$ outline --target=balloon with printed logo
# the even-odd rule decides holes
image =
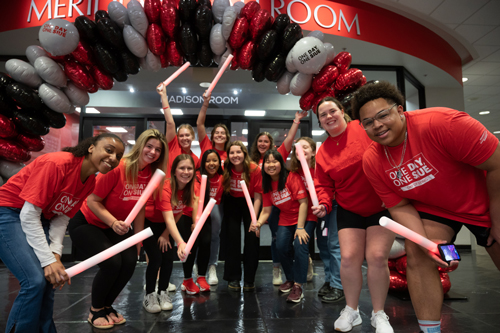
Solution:
[[[276,17],[272,26],[272,29],[276,31],[278,35],[278,36],[282,36],[285,30],[290,23],[291,23],[290,20],[289,16],[286,14],[281,14]]]
[[[225,52],[226,48],[226,42],[222,35],[222,26],[219,22],[212,27],[210,35],[210,45],[212,52],[216,55],[221,55]]]
[[[271,60],[267,67],[265,72],[265,76],[268,81],[277,82],[281,76],[282,76],[286,69],[286,64],[285,66],[286,58],[286,54],[282,53],[279,53]]]
[[[106,45],[99,42],[94,44],[94,55],[97,60],[97,64],[101,66],[103,69],[112,74],[116,73],[120,69],[119,66],[116,55],[111,48]]]
[[[443,294],[444,294],[448,293],[451,288],[451,282],[448,274],[446,273],[440,273],[440,278],[443,289]]]
[[[241,68],[242,69],[246,70],[251,69],[256,57],[256,51],[255,42],[251,40],[249,40],[243,45],[239,51],[238,56],[238,61]]]
[[[213,1],[212,10],[215,23],[222,23],[223,21],[223,16],[226,9],[231,6],[231,4],[229,0],[215,0]]]
[[[38,92],[40,97],[43,101],[45,105],[46,105],[51,109],[57,112],[64,113],[73,113],[72,105],[66,95],[58,88],[47,83],[43,83],[39,88]]]
[[[239,49],[243,44],[247,38],[249,31],[249,24],[245,17],[241,17],[237,19],[236,20],[228,40],[228,44],[230,45],[232,49]]]
[[[188,23],[194,22],[196,7],[197,7],[196,0],[180,0],[178,6],[180,19],[183,24],[190,22]]]
[[[117,1],[113,1],[108,4],[108,13],[110,18],[122,29],[123,29],[125,25],[130,25],[130,21],[128,16],[128,12],[125,6],[119,2]]]
[[[408,286],[406,278],[406,276],[402,275],[396,271],[390,271],[390,278],[389,291],[398,292],[405,292],[408,290]]]
[[[23,108],[34,109],[36,110],[40,108],[42,104],[42,100],[35,91],[28,86],[24,84],[17,82],[13,82],[7,86],[6,91],[7,95],[11,97],[19,107]]]
[[[127,81],[128,77],[128,74],[123,69],[119,69],[117,72],[112,74],[113,78],[118,82],[123,82]],[[153,71],[158,71],[161,67],[161,63],[159,59],[158,62],[158,69]],[[97,83],[95,86],[97,92]],[[160,58],[158,56],[154,56],[156,57]],[[88,91],[91,92],[92,94],[92,91]]]
[[[203,42],[199,44],[200,48],[197,55],[200,63],[203,67],[208,67],[212,65],[213,59],[213,54],[210,47],[210,44],[206,42],[204,44]]]
[[[315,92],[320,92],[325,90],[331,86],[335,81],[339,75],[337,67],[333,65],[328,65],[323,67],[319,73],[315,76],[312,82],[312,87]]]
[[[95,14],[95,22],[97,23],[102,19],[110,19],[110,17],[106,10],[97,10]]]
[[[154,23],[149,25],[147,32],[147,43],[152,53],[159,56],[165,52],[166,46],[166,39],[162,29],[158,24]]]
[[[256,62],[253,66],[252,72],[252,76],[253,80],[257,82],[261,82],[264,81],[265,78],[265,74],[266,64],[262,62]]]
[[[77,17],[74,24],[78,31],[80,38],[80,39],[85,40],[85,41],[90,43],[94,41],[98,38],[99,34],[99,32],[97,28],[96,23],[89,18],[85,16],[82,15]]]
[[[179,45],[175,39],[168,40],[166,53],[169,60],[171,66],[173,66],[177,67],[182,66],[183,62],[183,56],[180,45]]]
[[[96,65],[92,65],[94,66],[89,66],[88,69],[98,87],[104,90],[110,90],[113,86],[114,84],[113,77],[102,70]]]
[[[291,81],[290,85],[290,89],[291,93],[295,96],[301,96],[306,92],[308,91],[311,86],[313,75],[311,74],[304,74],[299,72],[294,75],[294,76]]]
[[[78,63],[69,61],[64,64],[64,71],[67,76],[77,87],[86,91],[90,90],[94,87],[95,83],[94,79],[84,66]]]
[[[250,22],[254,16],[261,8],[261,7],[258,2],[253,1],[249,1],[251,2],[247,2],[240,12],[240,17],[242,17],[246,18],[248,22]]]
[[[323,43],[323,45],[325,49],[327,54],[327,58],[325,62],[326,65],[332,64],[333,60],[335,57],[335,53],[334,46],[330,43],[326,42],[328,43]]]
[[[88,104],[89,102],[89,96],[87,91],[83,89],[78,87],[71,81],[70,81],[66,87],[62,89],[72,104],[78,106],[84,106]],[[50,127],[55,127],[51,125]]]
[[[147,17],[141,4],[136,0],[131,0],[127,5],[127,9],[130,22],[133,28],[138,32],[144,37],[146,37],[147,27],[148,29],[149,23]]]
[[[46,82],[57,87],[63,87],[67,85],[67,78],[59,64],[54,61],[48,57],[42,56],[35,60],[34,66],[37,72],[42,79]]]
[[[71,54],[75,60],[82,64],[87,65],[91,65],[95,62],[92,48],[85,41],[81,40],[80,41],[77,47]]]
[[[161,0],[145,0],[144,3],[144,11],[147,17],[150,24],[154,23],[159,24],[160,24],[160,20],[161,12],[162,5]]]
[[[22,134],[18,134],[16,138],[16,142],[23,146],[26,150],[36,152],[43,150],[45,146],[45,141],[42,137],[38,136],[30,136],[20,133]]]
[[[134,75],[138,73],[140,69],[139,59],[133,55],[130,51],[126,50],[125,50],[118,52],[119,60],[119,65],[120,69],[123,69],[126,73],[130,75]]]
[[[15,124],[17,129],[21,129],[25,132],[32,135],[37,135],[41,136],[45,135],[49,133],[49,128],[46,124],[36,117],[30,112],[26,112],[26,110],[20,109],[15,112],[13,120]]]
[[[195,13],[195,25],[196,31],[199,37],[200,41],[209,41],[211,29],[212,29],[212,11],[206,6],[198,6]]]
[[[0,90],[0,114],[2,114],[9,118],[11,118],[14,116],[14,112],[17,110],[17,106],[11,98],[5,91]]]
[[[333,64],[338,67],[340,75],[346,72],[351,64],[352,58],[351,54],[348,52],[343,51],[343,52],[338,53],[333,60]]]
[[[278,33],[274,30],[269,30],[264,33],[257,44],[257,54],[260,60],[261,61],[265,61],[275,54],[278,37]]]
[[[325,64],[326,58],[327,55],[322,42],[318,39],[314,37],[306,37],[301,39],[294,45],[293,49],[293,53],[292,60],[295,67],[300,72],[306,74],[317,74]]]
[[[196,53],[197,45],[197,36],[194,29],[190,23],[184,23],[182,27],[181,28],[181,46],[183,51],[185,55],[191,55]]]
[[[142,58],[146,56],[148,51],[148,46],[146,41],[142,35],[138,32],[130,25],[125,25],[123,32],[124,41],[128,49],[137,57]]]
[[[161,13],[161,25],[163,30],[169,39],[176,38],[180,25],[180,20],[178,11],[176,7],[172,5],[163,5]]]
[[[56,112],[52,110],[45,105],[39,110],[39,112],[44,123],[49,126],[56,129],[65,127],[66,122],[66,118],[64,114],[62,113]],[[63,89],[68,89],[67,87]]]
[[[231,33],[234,23],[238,16],[238,13],[235,7],[227,7],[224,12],[222,19],[222,34],[223,38],[227,41]]]
[[[360,69],[352,68],[345,72],[340,74],[337,78],[335,82],[335,89],[340,91],[345,90],[346,90],[356,84],[361,79],[363,75]]]
[[[270,14],[267,10],[261,9],[255,14],[250,22],[250,34],[251,38],[255,41],[259,39],[262,35],[262,34],[270,29],[272,25],[272,18]]]
[[[313,90],[311,89],[310,89],[305,93],[303,94],[299,101],[299,105],[300,107],[303,111],[307,111],[311,109],[313,105],[313,102],[315,98],[315,94]]]
[[[315,113],[317,112],[318,105],[324,98],[329,97],[334,97],[335,99],[335,90],[331,88],[328,89],[320,93],[317,93],[314,98],[313,101],[312,106],[314,114]]]
[[[13,162],[26,162],[30,160],[31,156],[30,152],[29,152],[20,144],[13,141],[8,140],[0,139],[0,157]]]
[[[53,19],[44,23],[40,29],[39,34],[39,40],[43,48],[54,56],[60,56],[69,54],[77,47],[80,37],[77,28],[71,23],[63,19]]]
[[[41,56],[47,56],[47,52],[41,47],[37,45],[30,45],[32,46],[28,46],[25,52],[26,56],[31,64],[33,65],[36,59]]]
[[[6,115],[0,114],[0,138],[9,138],[17,136],[17,132],[16,131],[14,122],[10,120]]]
[[[277,88],[278,92],[282,95],[287,95],[290,91],[290,85],[291,81],[294,76],[294,74],[287,71],[285,71],[285,72],[277,82]]]
[[[106,43],[117,49],[124,49],[125,45],[123,38],[123,34],[121,30],[117,24],[109,18],[101,18],[97,23],[97,25],[100,35]]]
[[[16,81],[27,85],[33,88],[38,87],[43,81],[37,73],[34,67],[30,64],[21,60],[17,59],[9,59],[5,64],[5,68],[8,74]]]
[[[291,50],[297,42],[303,38],[303,33],[301,28],[299,24],[295,23],[290,23],[285,29],[282,36],[282,50],[283,52],[287,52]]]
[[[354,97],[355,91],[341,97],[339,96],[337,96],[337,98],[340,102],[344,110],[351,118],[353,117],[352,113],[352,109],[351,102],[352,98]]]

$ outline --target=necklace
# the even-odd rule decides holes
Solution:
[[[404,157],[406,149],[407,141],[407,132],[406,130],[405,135],[403,149],[400,162],[398,166],[392,157],[391,153],[388,150],[387,146],[384,146],[384,150],[386,157],[389,162],[389,163],[393,168],[397,168],[397,174],[396,172],[397,179],[401,179],[402,175],[401,169],[400,169],[403,162]]]
[[[338,140],[335,140],[332,136],[332,140],[333,140],[335,141],[337,146],[339,145],[339,142],[342,138],[344,134],[347,130],[347,125],[346,127],[340,136]]]

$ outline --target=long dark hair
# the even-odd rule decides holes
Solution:
[[[260,160],[261,156],[261,155],[257,147],[258,140],[261,136],[265,135],[269,138],[270,144],[269,149],[273,149],[275,146],[274,142],[274,138],[272,136],[269,132],[260,132],[256,137],[256,138],[253,143],[250,150],[250,156],[251,160],[258,164]]]
[[[205,167],[208,156],[212,153],[215,153],[218,159],[219,163],[219,167],[216,174],[223,175],[223,172],[221,164],[221,160],[220,156],[216,150],[214,149],[210,149],[206,151],[205,151],[202,157],[199,170],[200,172],[200,176],[205,175],[209,176],[207,171]],[[205,206],[207,205],[210,198],[210,188],[209,184],[206,188],[205,194],[204,205]],[[207,178],[207,183],[209,183],[208,179]]]
[[[267,193],[272,191],[272,181],[271,176],[267,174],[264,170],[264,165],[266,161],[271,155],[280,163],[281,169],[279,174],[278,185],[278,191],[282,191],[285,187],[289,171],[286,168],[285,163],[281,154],[275,149],[270,149],[265,153],[263,158],[262,177],[262,185],[263,193]]]
[[[118,140],[125,148],[125,145],[121,139],[121,138],[116,135],[112,133],[101,133],[99,135],[85,139],[80,142],[75,146],[71,147],[64,147],[61,151],[72,153],[76,157],[83,157],[89,155],[89,151],[88,150],[92,145],[96,146],[98,142],[106,138],[112,138]]]
[[[174,160],[171,167],[171,178],[170,183],[172,194],[171,199],[171,203],[173,207],[177,206],[181,202],[185,203],[186,206],[191,207],[194,199],[195,201],[194,188],[194,178],[195,180],[194,169],[195,167],[193,159],[190,155],[186,154],[179,154]],[[176,169],[179,163],[185,160],[190,160],[193,167],[193,176],[189,183],[188,183],[184,189],[182,198],[177,198],[177,193],[178,189],[177,180],[175,176]]]

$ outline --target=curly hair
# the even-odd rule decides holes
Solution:
[[[381,81],[377,83],[369,84],[365,85],[358,89],[356,93],[353,97],[351,101],[352,109],[352,113],[354,118],[360,120],[360,116],[359,112],[362,107],[367,103],[373,100],[381,98],[385,99],[389,104],[397,103],[399,105],[405,105],[405,98],[397,88],[397,87],[390,83],[386,81]]]
[[[101,133],[99,135],[85,139],[80,142],[75,146],[71,147],[64,147],[61,151],[72,153],[76,157],[81,157],[89,155],[89,151],[88,150],[92,145],[96,146],[98,142],[106,138],[111,138],[117,140],[122,143],[123,146],[125,146],[121,138],[116,135],[112,133]]]
[[[266,135],[270,141],[270,145],[269,149],[270,149],[274,148],[275,144],[274,143],[274,139],[270,133],[265,131],[260,133],[259,133],[253,143],[250,150],[250,156],[251,160],[258,164],[260,160],[261,156],[261,155],[258,149],[257,144],[258,140],[261,136]]]

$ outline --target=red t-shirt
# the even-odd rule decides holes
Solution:
[[[95,175],[90,175],[83,185],[80,179],[81,168],[85,157],[75,157],[72,153],[66,152],[55,152],[40,156],[9,179],[4,185],[0,187],[0,206],[6,207],[19,208],[21,209],[26,201],[42,209],[43,214],[45,218],[50,219],[57,215],[65,215],[71,218],[77,213],[86,197],[92,193],[95,185],[96,179]]]
[[[278,191],[278,181],[271,181],[272,191],[267,193],[263,193],[263,207],[268,207],[273,205],[280,209],[279,224],[281,226],[287,226],[296,225],[298,222],[298,217],[300,204],[298,200],[305,198],[308,196],[303,182],[298,174],[294,172],[290,172],[285,183],[285,187],[282,191]]]
[[[365,175],[363,171],[362,164],[363,154],[372,142],[369,138],[364,129],[359,125],[359,121],[353,121],[348,123],[346,129],[338,143],[332,138],[328,137],[319,149],[316,155],[316,165],[315,186],[318,196],[319,203],[327,206],[330,213],[331,207],[334,196],[340,206],[345,209],[356,214],[366,217],[384,210],[381,199],[378,196]]]
[[[312,201],[309,191],[310,193],[302,168],[299,168],[296,172],[301,178],[305,186],[305,187],[309,194],[308,199],[308,209],[306,221],[312,221],[317,222],[317,216],[313,214],[312,209]],[[310,168],[310,173],[314,180],[315,170],[314,168]]]
[[[169,158],[167,172],[167,178],[170,178],[171,171],[171,167],[175,158],[179,155],[184,154],[186,154],[183,150],[179,144],[177,135],[168,143],[169,153]],[[194,166],[198,165],[198,158],[190,149],[189,155],[193,158],[194,164]]]
[[[196,164],[196,169],[199,169],[201,164],[201,159],[206,151],[210,149],[213,149],[217,151],[221,159],[221,165],[223,170],[224,164],[224,162],[227,158],[227,152],[223,150],[219,150],[214,147],[208,137],[208,135],[206,135],[204,139],[200,142],[200,146],[201,152],[200,157],[197,163]]]
[[[287,151],[285,146],[283,143],[277,150],[281,155],[282,156],[285,163],[286,163],[288,157],[290,153],[290,151]],[[262,155],[259,161],[259,164],[258,164],[261,169],[262,169],[263,161],[263,157]]]
[[[193,207],[187,205],[187,199],[183,198],[184,190],[178,190],[177,193],[178,203],[176,206],[172,206],[171,200],[172,198],[172,192],[170,184],[170,180],[166,180],[165,185],[163,189],[162,199],[160,203],[155,207],[161,211],[173,211],[174,216],[175,216],[181,213],[187,216],[192,217]],[[194,185],[194,192],[189,200],[194,200],[194,196],[199,196],[199,186],[195,180]]]
[[[363,168],[373,186],[388,208],[394,207],[404,198],[408,199],[417,210],[464,223],[482,226],[491,226],[489,211],[489,198],[487,190],[485,171],[473,167],[485,162],[494,152],[498,145],[499,140],[480,123],[466,113],[442,107],[437,107],[414,111],[405,112],[407,123],[407,144],[401,169],[402,173],[401,179],[396,178],[397,169],[391,166],[384,152],[384,146],[374,142],[364,154]],[[404,142],[396,147],[387,147],[390,154],[395,161],[400,161]]]
[[[222,175],[216,174],[211,178],[207,179],[207,185],[210,186],[210,198],[216,199],[217,203],[215,204],[220,204],[223,191],[223,179]],[[196,171],[196,180],[197,184],[201,189],[201,176],[200,171]]]
[[[254,162],[250,162],[250,183],[248,187],[249,194],[253,198],[255,192],[262,193],[262,179],[261,168],[257,166]],[[240,182],[242,179],[242,172],[237,172],[231,169],[230,190],[230,195],[234,197],[244,197],[244,195]]]
[[[124,221],[135,205],[149,182],[151,178],[151,169],[149,165],[139,172],[136,185],[127,181],[125,175],[125,162],[123,159],[117,168],[105,174],[99,174],[96,179],[96,184],[93,194],[103,199],[101,203],[116,219]],[[81,209],[88,223],[104,229],[110,228],[107,224],[103,223],[89,208],[86,199]]]
[[[170,179],[165,179],[161,199],[158,194],[155,199],[152,195],[147,201],[145,209],[145,216],[149,221],[157,223],[163,223],[165,222],[161,211],[172,211],[172,208],[170,204],[170,199],[165,201],[165,187],[170,187]]]

